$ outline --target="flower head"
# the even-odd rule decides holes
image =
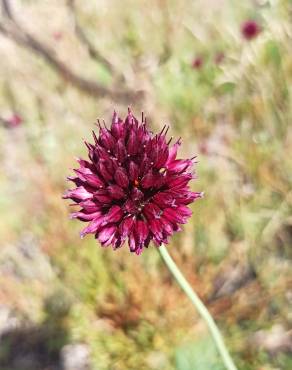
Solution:
[[[256,21],[252,20],[248,20],[244,22],[241,27],[241,32],[244,38],[248,40],[252,40],[253,39],[261,32],[261,28],[259,24]]]
[[[198,56],[194,58],[192,62],[192,68],[195,69],[200,69],[203,65],[204,60],[203,59],[201,56]]]
[[[112,245],[114,249],[121,247],[127,239],[131,251],[140,254],[145,246],[146,248],[152,240],[157,246],[168,242],[168,238],[176,231],[180,230],[179,224],[185,224],[192,212],[187,206],[196,199],[202,197],[202,193],[192,192],[188,185],[189,181],[194,178],[191,168],[195,159],[176,159],[178,148],[181,144],[180,139],[170,147],[171,138],[168,142],[166,136],[168,129],[165,125],[159,134],[154,135],[148,128],[144,116],[139,122],[130,111],[124,121],[114,113],[110,129],[99,126],[99,137],[93,132],[94,144],[85,142],[88,149],[89,160],[78,159],[80,167],[74,170],[77,175],[67,178],[75,184],[76,188],[67,191],[63,198],[71,198],[81,209],[70,216],[89,223],[81,233],[81,237],[91,233],[99,240],[102,246]]]
[[[63,37],[64,36],[62,32],[63,31],[56,31],[52,33],[52,36],[55,41],[60,41]]]
[[[5,123],[8,128],[14,128],[19,126],[23,123],[23,119],[22,118],[19,114],[15,113],[13,113],[10,117],[5,120]]]

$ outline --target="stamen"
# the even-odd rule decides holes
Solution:
[[[97,119],[96,125],[98,126],[101,131],[101,126],[100,119]]]
[[[163,133],[166,127],[166,125],[164,125],[161,131],[158,136],[160,137]]]
[[[93,129],[92,132],[92,133],[95,143],[98,144],[98,140],[96,135]]]
[[[83,139],[84,143],[89,150],[91,150],[92,149],[89,143],[84,140],[86,139]]]
[[[168,132],[170,127],[168,125],[166,131],[164,135],[166,136]]]

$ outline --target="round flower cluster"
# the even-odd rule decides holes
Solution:
[[[128,240],[130,251],[138,254],[153,241],[156,246],[167,243],[170,236],[175,232],[180,230],[180,224],[185,224],[192,212],[187,206],[195,200],[204,196],[199,192],[192,192],[188,184],[194,177],[191,167],[194,163],[194,159],[176,159],[177,151],[181,143],[180,139],[171,146],[172,139],[167,141],[166,137],[168,129],[165,125],[161,132],[155,135],[147,128],[146,119],[142,116],[141,121],[134,117],[129,108],[127,117],[123,120],[114,112],[110,128],[99,126],[99,137],[93,131],[94,143],[85,143],[88,149],[89,160],[79,159],[79,168],[74,170],[76,175],[67,178],[75,184],[76,188],[67,191],[63,198],[70,198],[80,207],[79,211],[73,213],[72,217],[89,223],[81,233],[82,237],[90,233],[94,234],[103,247],[112,245],[114,249],[119,248]]]

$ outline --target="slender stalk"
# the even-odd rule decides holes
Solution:
[[[225,365],[227,370],[237,370],[237,369],[226,347],[222,336],[213,318],[203,303],[187,281],[169,254],[165,246],[161,245],[158,249],[160,253],[162,258],[180,286],[192,302],[201,316],[205,321],[209,329],[213,339],[215,343],[219,353]]]

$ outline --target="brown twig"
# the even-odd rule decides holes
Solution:
[[[11,9],[10,2],[6,0],[2,0],[2,11],[3,15],[11,19],[13,19],[13,17]]]
[[[73,71],[64,63],[57,58],[52,50],[43,44],[25,30],[15,19],[11,10],[10,4],[8,0],[2,0],[2,11],[8,22],[0,23],[0,32],[5,36],[9,38],[21,46],[31,50],[36,54],[40,56],[58,72],[61,77],[79,89],[91,95],[98,97],[108,97],[114,100],[126,102],[130,102],[138,100],[142,95],[142,91],[138,92],[126,89],[120,90],[113,90],[103,86],[97,82],[80,76]]]
[[[105,66],[110,73],[114,75],[116,72],[114,67],[111,62],[98,51],[95,46],[92,45],[86,34],[82,28],[79,22],[77,17],[76,10],[75,0],[67,0],[67,4],[72,14],[72,18],[74,23],[74,27],[77,38],[84,44],[87,49],[90,56],[98,62]]]

